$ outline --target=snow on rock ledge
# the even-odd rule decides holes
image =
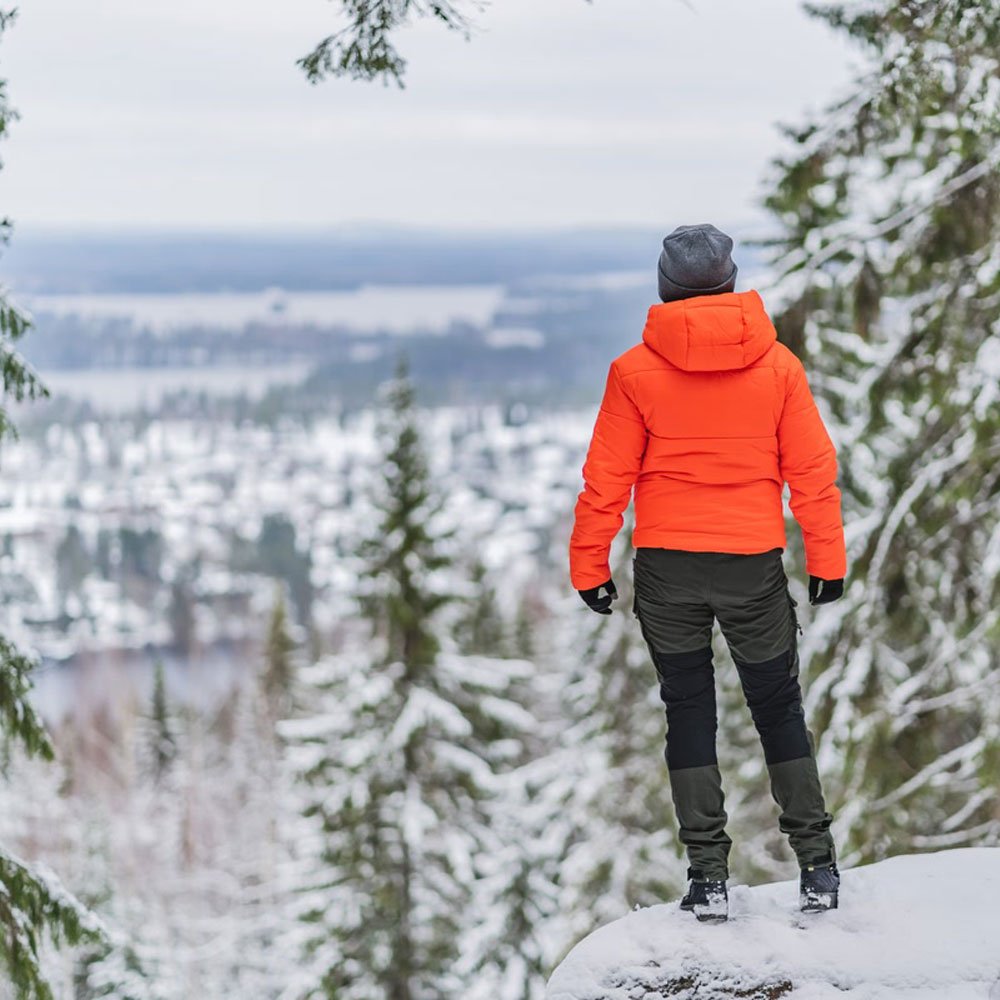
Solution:
[[[576,946],[550,978],[546,1000],[778,1000],[845,1000],[1000,1000],[1000,849],[979,848],[897,858],[843,873],[839,911],[823,914],[800,914],[797,910],[797,882],[731,889],[731,920],[725,925],[700,924],[675,903],[638,910],[592,934]]]

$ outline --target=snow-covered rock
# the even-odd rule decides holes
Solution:
[[[725,925],[700,924],[674,903],[638,910],[592,934],[573,949],[549,980],[546,1000],[719,1000],[734,998],[749,1000],[828,1000],[847,996],[863,1000],[1000,1000],[1000,849],[976,848],[916,856],[903,856],[843,873],[840,910],[826,914],[799,914],[796,882],[731,888],[731,918]]]

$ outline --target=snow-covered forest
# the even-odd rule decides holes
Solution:
[[[37,329],[11,296],[0,299],[4,408],[0,416],[0,710],[5,770],[0,797],[0,993],[14,1000],[188,1000],[541,1000],[552,972],[585,936],[630,912],[677,898],[687,880],[663,763],[664,720],[652,665],[630,609],[631,550],[623,533],[612,559],[621,597],[610,620],[591,615],[568,584],[565,547],[606,363],[641,330],[643,291],[628,256],[553,275],[547,246],[534,274],[516,270],[488,285],[470,253],[468,287],[399,293],[429,311],[414,329],[338,329],[337,353],[324,354],[329,303],[349,314],[370,291],[301,298],[258,290],[226,300],[258,310],[234,327],[211,331],[212,293],[142,300],[170,322],[127,329],[117,298],[98,324],[70,297],[40,297]],[[1000,3],[868,0],[820,6],[814,14],[854,41],[861,60],[856,80],[821,113],[788,129],[767,176],[768,237],[749,268],[784,341],[801,358],[839,454],[850,569],[843,601],[810,609],[799,533],[790,519],[786,567],[802,613],[802,686],[844,869],[947,848],[1000,848]],[[153,405],[82,405],[67,396],[43,403],[29,345],[53,325],[41,361],[80,343],[148,364],[228,359],[235,345],[252,345],[263,368],[284,359],[303,365],[260,399],[180,392]],[[716,636],[720,731],[735,884],[782,881],[796,863],[777,827],[764,760],[725,644]],[[400,76],[394,49],[340,65],[328,39],[303,65],[310,75]],[[643,913],[594,941],[639,967],[650,961],[643,935],[661,916]],[[578,951],[558,982],[560,999],[587,995],[589,956]],[[772,889],[737,897],[774,919]],[[909,858],[883,884],[899,887],[923,862]],[[1,134],[13,114],[0,87]],[[883,878],[850,873],[860,887]]]

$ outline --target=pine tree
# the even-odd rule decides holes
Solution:
[[[299,963],[295,933],[289,934],[287,925],[295,923],[289,903],[291,876],[288,848],[298,819],[296,810],[299,800],[292,790],[275,741],[275,717],[259,686],[247,683],[236,694],[232,737],[224,746],[221,756],[212,761],[213,774],[209,776],[209,788],[225,783],[229,811],[239,817],[216,852],[214,866],[222,866],[229,875],[231,901],[225,909],[226,940],[232,942],[219,959],[205,964],[216,984],[214,991],[233,997],[275,998],[289,995],[284,992]]]
[[[133,946],[126,940],[121,940],[110,946],[86,953],[78,960],[73,979],[74,1000],[164,1000],[144,969]]]
[[[450,635],[441,631],[441,613],[453,600],[431,478],[417,427],[412,387],[403,371],[389,389],[381,421],[384,460],[374,498],[376,528],[360,547],[364,570],[359,601],[372,636],[365,645],[303,671],[298,699],[315,715],[282,725],[290,744],[289,759],[305,785],[305,816],[320,829],[319,850],[307,867],[317,873],[300,900],[310,959],[296,994],[350,1000],[411,1000],[462,995],[465,985],[458,962],[482,861],[498,843],[489,823],[489,804],[497,789],[496,774],[521,757],[521,732],[532,721],[508,696],[514,679],[523,676],[525,664],[460,655]]]
[[[522,596],[518,604],[513,626],[512,648],[515,655],[529,660],[534,658],[536,651],[535,632],[537,624],[536,613],[531,605],[537,601],[537,594]]]
[[[78,592],[90,569],[91,557],[81,533],[75,524],[71,524],[56,550],[56,564],[57,588],[63,603],[70,594]]]
[[[473,562],[469,578],[471,595],[465,602],[455,627],[456,637],[463,652],[496,656],[503,655],[507,648],[507,628],[498,604],[496,591],[489,582],[487,570],[480,559]]]
[[[66,892],[52,873],[24,862],[0,846],[0,967],[5,978],[18,997],[27,1000],[47,1000],[53,995],[40,960],[40,949],[46,938],[71,945],[102,940],[103,932],[99,922],[82,904]],[[28,697],[33,662],[17,650],[6,638],[0,636],[0,727],[5,755],[16,748],[30,756],[51,760],[54,754],[47,735]],[[18,343],[31,327],[30,319],[0,290],[0,374],[4,393],[0,405],[0,441],[15,432],[8,416],[8,404],[45,395],[43,386],[18,351]],[[15,114],[9,103],[5,81],[0,80],[0,138],[4,137]],[[10,27],[15,13],[0,9],[0,36]],[[0,220],[0,246],[7,244],[12,226],[9,219]]]
[[[313,590],[311,581],[312,559],[309,551],[301,552],[298,547],[296,528],[284,514],[271,514],[264,517],[257,543],[257,565],[261,572],[287,583],[293,606],[300,623],[305,626],[309,625],[312,615]]]
[[[173,646],[184,657],[189,658],[195,650],[197,641],[197,623],[195,615],[194,598],[190,581],[187,577],[180,577],[171,584],[168,609],[168,619]]]
[[[545,790],[556,777],[550,766],[552,759],[539,753],[536,759],[499,776],[499,786],[487,806],[493,842],[477,861],[478,877],[471,906],[466,913],[457,970],[463,983],[462,1000],[542,1000],[548,975],[563,955],[559,945],[568,941],[568,932],[559,931],[566,924],[560,911],[559,878],[562,822],[558,813],[554,814]]]
[[[791,149],[777,164],[768,205],[776,220],[781,336],[803,358],[838,445],[852,569],[845,600],[818,613],[804,648],[810,714],[821,736],[820,763],[829,777],[847,859],[858,862],[916,849],[1000,843],[996,786],[1000,769],[1000,185],[1000,2],[960,0],[815,5],[812,12],[861,44],[867,68],[844,97],[821,117],[788,133]]]
[[[151,755],[155,779],[159,780],[167,773],[177,756],[177,742],[171,723],[166,689],[164,668],[161,661],[157,661],[154,670],[154,680],[151,713]]]
[[[287,704],[291,692],[293,679],[293,667],[292,658],[296,645],[289,632],[287,614],[283,588],[279,586],[276,593],[269,624],[265,648],[265,668],[262,681],[263,690],[274,717],[278,717]]]

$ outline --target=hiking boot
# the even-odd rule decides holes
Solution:
[[[726,880],[706,880],[697,872],[689,871],[690,885],[688,891],[681,901],[680,910],[692,912],[700,922],[725,922],[728,918],[728,893]]]
[[[821,912],[837,908],[840,882],[839,872],[834,862],[823,864],[809,865],[801,869],[800,890],[800,911],[805,912]]]

